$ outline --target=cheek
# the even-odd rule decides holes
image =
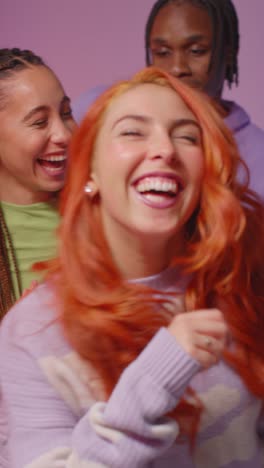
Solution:
[[[70,120],[68,124],[66,126],[71,133],[73,133],[78,127],[77,122],[76,124],[75,120]]]
[[[135,149],[134,145],[129,143],[125,144],[118,142],[116,143],[107,145],[104,149],[97,152],[95,159],[95,172],[102,178],[107,178],[110,176],[114,177],[116,173],[121,177],[125,178],[131,170],[132,171],[137,164],[140,159],[141,151]]]
[[[15,140],[14,143],[16,149],[20,151],[21,155],[24,155],[25,157],[32,158],[38,157],[39,153],[43,151],[47,145],[47,138],[45,134],[41,132],[37,133],[38,132],[30,132],[27,134],[23,133],[20,137]]]
[[[209,78],[208,68],[207,64],[206,64],[195,62],[190,67],[192,75],[192,82],[189,82],[191,86],[198,89],[199,90],[206,91],[210,77]]]
[[[92,176],[101,194],[109,192],[109,187],[113,185],[114,181],[119,180],[119,174],[121,166],[120,162],[119,153],[115,145],[110,144],[97,146],[94,154],[92,168]]]
[[[8,167],[13,168],[17,168],[20,170],[28,171],[32,165],[32,161],[39,155],[45,146],[44,138],[36,132],[19,127],[15,127],[12,131],[5,131],[4,135],[0,135],[0,139],[1,143],[0,148],[0,157],[3,163]]]
[[[189,155],[189,157],[186,162],[186,167],[189,174],[190,180],[199,184],[201,183],[204,173],[204,159],[203,155],[202,150],[198,149],[200,150],[194,151],[192,155]]]
[[[155,66],[160,66],[162,68],[166,68],[166,69],[173,63],[173,59],[170,57],[162,57],[154,56],[152,60],[151,59],[151,64]]]
[[[110,150],[112,157],[112,159],[116,161],[117,164],[123,164],[125,165],[137,160],[137,159],[140,153],[141,155],[140,145],[137,143],[130,141],[119,141],[110,146]]]
[[[18,137],[14,138],[14,134],[9,140],[2,141],[0,147],[0,158],[4,164],[9,165],[21,165],[27,154],[28,142],[26,142],[24,138],[22,142]]]
[[[210,61],[207,57],[203,58],[198,61],[193,61],[192,65],[192,69],[196,72],[197,76],[199,76],[205,80],[205,79],[208,80],[209,76]]]

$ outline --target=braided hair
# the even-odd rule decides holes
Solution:
[[[181,3],[190,3],[206,10],[212,22],[214,34],[213,43],[213,52],[211,62],[211,66],[219,49],[219,44],[223,44],[225,50],[227,50],[225,79],[227,82],[230,88],[234,82],[238,86],[238,63],[239,41],[239,26],[238,17],[234,6],[231,0],[181,0]],[[154,4],[149,15],[146,25],[145,32],[145,42],[146,64],[150,65],[151,63],[149,45],[150,45],[150,36],[154,21],[160,10],[168,4],[171,3],[176,3],[180,0],[157,0]]]
[[[12,276],[12,268],[13,266],[15,280],[17,289],[20,296],[22,293],[21,279],[12,238],[7,226],[0,200],[0,321],[5,314],[16,300],[15,285]],[[5,48],[0,50],[0,112],[6,104],[7,100],[5,89],[3,85],[5,81],[12,77],[18,72],[32,65],[42,65],[46,66],[42,59],[29,50],[23,50],[16,48],[9,49]]]

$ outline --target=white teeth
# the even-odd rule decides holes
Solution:
[[[164,192],[166,193],[168,192],[176,194],[178,191],[179,187],[175,180],[170,179],[166,179],[158,177],[148,177],[138,183],[137,187],[137,191],[141,192],[140,193],[152,191]]]
[[[40,158],[41,160],[46,161],[54,162],[63,161],[67,159],[66,155],[60,155],[62,156],[56,155],[58,156],[53,155],[55,156],[44,157],[46,158]]]

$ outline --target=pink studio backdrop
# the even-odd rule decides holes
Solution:
[[[0,47],[18,46],[24,48],[31,48],[42,56],[60,77],[68,94],[74,99],[83,91],[98,85],[110,83],[114,80],[127,76],[144,65],[144,25],[149,11],[155,0],[0,0],[0,35]],[[264,0],[234,0],[240,19],[241,41],[240,64],[240,86],[230,92],[226,90],[226,96],[237,101],[245,107],[258,125],[264,128],[263,95],[264,62],[263,55],[263,32]]]

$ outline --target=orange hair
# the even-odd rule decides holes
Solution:
[[[180,96],[196,117],[201,127],[205,164],[205,173],[201,196],[200,205],[187,224],[188,250],[184,257],[174,259],[192,278],[186,292],[187,310],[212,307],[221,308],[230,327],[236,346],[232,352],[226,352],[226,359],[235,369],[252,392],[262,398],[264,394],[264,339],[264,312],[261,256],[264,250],[263,213],[262,205],[247,187],[247,171],[245,167],[245,184],[239,184],[236,179],[237,170],[242,164],[232,135],[207,97],[192,89],[159,69],[148,67],[134,76],[131,80],[118,83],[102,94],[92,106],[74,136],[70,150],[68,177],[61,201],[62,220],[59,232],[59,256],[50,266],[50,273],[54,282],[61,313],[61,321],[69,341],[77,352],[95,366],[109,395],[123,370],[134,360],[161,326],[167,326],[171,317],[164,307],[162,299],[153,298],[153,293],[144,286],[123,281],[111,257],[101,224],[99,207],[84,192],[84,187],[89,178],[94,145],[106,111],[118,96],[141,84],[152,83],[173,89]],[[185,408],[183,401],[173,413],[180,416]],[[255,246],[257,234],[259,242],[258,253]]]

